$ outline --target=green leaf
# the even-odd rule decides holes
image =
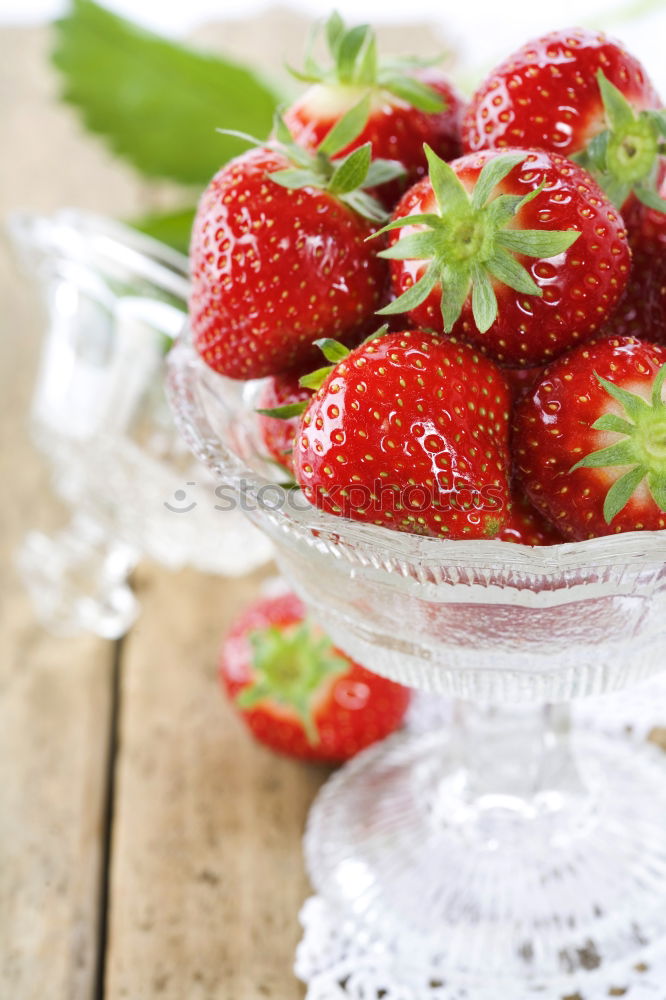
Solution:
[[[621,131],[630,127],[636,120],[632,106],[618,88],[609,81],[601,69],[597,71],[596,78],[599,85],[602,100],[610,128],[614,131]]]
[[[384,336],[388,333],[390,328],[388,324],[384,324],[377,329],[377,330],[370,334],[364,339],[362,343],[365,344],[380,338]]]
[[[407,235],[398,240],[392,247],[381,252],[377,255],[385,259],[406,260],[429,260],[434,256],[438,245],[438,237],[436,232],[430,230]]]
[[[273,115],[279,99],[276,89],[247,67],[223,58],[202,53],[144,30],[88,0],[73,0],[70,13],[55,23],[56,36],[53,60],[63,78],[63,98],[78,108],[88,129],[103,136],[112,149],[148,176],[167,178],[186,184],[205,184],[220,165],[243,149],[234,137],[221,137],[214,131],[219,124],[267,135]]]
[[[327,46],[334,57],[346,30],[344,21],[338,11],[333,11],[325,25]]]
[[[355,190],[363,185],[367,175],[371,160],[372,152],[372,146],[370,141],[355,150],[342,160],[336,162],[334,171],[328,185],[328,190],[333,194],[345,194]]]
[[[652,405],[655,409],[666,408],[666,400],[662,399],[663,393],[663,388],[666,381],[666,363],[660,367],[660,368],[653,385],[652,394]]]
[[[484,333],[491,327],[497,317],[498,311],[497,299],[491,281],[486,270],[477,265],[473,268],[472,277],[472,310],[475,323],[479,332]]]
[[[595,371],[595,376],[606,392],[614,398],[617,402],[621,404],[631,419],[635,422],[639,421],[642,415],[646,414],[650,409],[650,405],[642,397],[632,393],[618,386],[599,375]]]
[[[358,214],[371,221],[380,223],[385,221],[388,215],[387,211],[378,201],[365,191],[357,190],[337,196],[342,201]]]
[[[282,187],[293,190],[297,190],[307,186],[319,187],[323,186],[322,178],[311,170],[292,168],[287,168],[282,170],[272,172],[267,175],[271,180]]]
[[[424,149],[428,162],[430,179],[440,212],[467,214],[470,210],[470,202],[466,191],[460,180],[450,165],[436,155],[428,145],[424,143]]]
[[[170,212],[151,214],[137,220],[130,220],[129,225],[143,233],[166,244],[184,255],[188,254],[191,232],[196,209],[191,207]]]
[[[272,408],[258,408],[254,411],[259,414],[277,419],[282,419],[286,420],[302,414],[308,405],[306,401],[303,401]]]
[[[285,67],[290,76],[300,82],[309,84],[321,82],[322,76],[323,75],[319,70],[319,68],[312,67],[310,71],[303,70],[299,70],[287,63],[285,63]]]
[[[507,286],[522,294],[542,296],[542,291],[525,268],[514,259],[507,251],[500,247],[496,247],[492,257],[488,260],[486,265],[489,271],[500,281]]]
[[[603,513],[606,523],[610,524],[614,518],[626,505],[645,476],[647,470],[642,466],[637,466],[618,479],[609,490],[604,503]]]
[[[581,162],[581,165],[588,168],[591,167],[597,170],[603,171],[606,167],[606,156],[610,134],[607,129],[593,137],[582,156],[588,162]]]
[[[638,200],[650,208],[661,213],[666,213],[666,200],[659,195],[657,191],[642,185],[638,185],[634,187],[634,192]]]
[[[378,159],[372,161],[368,170],[365,180],[365,187],[375,187],[387,182],[406,176],[406,169],[399,161]]]
[[[651,111],[642,112],[640,116],[645,115],[653,122],[654,126],[659,134],[666,137],[666,110],[649,110]]]
[[[626,439],[609,446],[591,453],[586,456],[573,466],[570,471],[572,472],[580,468],[602,468],[634,464],[636,460],[635,443],[630,439]]]
[[[517,229],[501,231],[497,236],[497,241],[499,245],[513,252],[517,252],[530,257],[546,259],[564,252],[571,247],[581,235],[579,231],[558,231]]]
[[[366,42],[357,61],[355,75],[355,83],[358,85],[374,86],[376,82],[378,67],[377,44],[374,32],[370,32],[367,37]]]
[[[240,691],[235,698],[235,702],[240,709],[249,709],[255,706],[262,701],[270,699],[272,695],[270,684],[263,682],[247,686]]]
[[[321,350],[327,360],[333,364],[335,364],[344,359],[350,354],[350,350],[346,346],[332,338],[322,338],[313,342]]]
[[[611,202],[620,210],[632,191],[631,184],[609,173],[600,172],[594,175],[596,180],[601,187]]]
[[[524,161],[528,155],[527,151],[518,153],[501,154],[488,160],[482,169],[472,193],[471,204],[474,209],[479,209],[484,206],[491,193],[507,176],[516,166]]]
[[[299,380],[299,384],[301,387],[311,389],[316,391],[321,386],[332,370],[329,364],[303,376]]]
[[[484,212],[489,219],[492,226],[496,229],[502,229],[517,213],[522,206],[524,201],[524,197],[520,195],[514,195],[502,194],[497,196],[485,207]]]
[[[336,56],[336,67],[339,80],[343,83],[355,83],[356,61],[371,32],[370,25],[362,24],[349,29],[341,39],[338,46]]]
[[[608,413],[600,417],[592,424],[592,428],[596,430],[601,430],[630,435],[634,433],[636,429],[635,425],[623,419],[616,414]]]
[[[657,506],[662,512],[666,512],[666,478],[653,471],[648,471],[647,477],[647,481],[650,492]]]
[[[363,98],[339,119],[324,138],[318,147],[318,151],[332,157],[349,145],[364,129],[369,117],[371,97],[367,93]]]
[[[471,278],[469,271],[464,269],[445,269],[441,277],[442,288],[441,309],[445,332],[450,333],[459,317],[463,307],[469,295]]]
[[[432,228],[441,227],[442,221],[441,216],[432,213],[416,214],[403,217],[393,220],[366,239],[371,239],[386,233],[392,231],[411,225],[426,225]]]
[[[440,113],[446,110],[447,105],[443,97],[431,87],[412,76],[381,73],[379,80],[381,87],[403,100],[412,107],[427,113]]]
[[[378,311],[378,315],[388,315],[411,311],[423,303],[438,282],[438,273],[436,268],[430,266],[417,282],[396,299]]]

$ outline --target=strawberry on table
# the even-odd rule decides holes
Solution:
[[[320,370],[308,383],[320,386],[304,413],[294,453],[295,476],[309,502],[330,513],[406,532],[454,539],[496,537],[506,519],[508,503],[507,463],[508,455],[509,390],[504,376],[492,362],[466,345],[416,329],[376,336],[350,353],[340,345],[321,344],[333,367]]]
[[[278,118],[277,138],[234,159],[215,175],[202,197],[194,223],[190,251],[192,286],[189,308],[194,342],[201,356],[215,371],[240,380],[280,373],[308,361],[313,341],[323,336],[354,340],[360,326],[384,300],[387,267],[366,241],[384,215],[382,207],[361,188],[397,174],[398,166],[379,160],[372,162],[369,143],[345,157],[331,160],[356,132],[359,125],[354,114],[341,121],[313,156],[296,146]]]
[[[390,232],[390,247],[379,255],[391,260],[393,290],[398,297],[379,312],[386,315],[406,311],[413,325],[453,334],[476,345],[496,361],[508,366],[527,367],[543,364],[597,333],[616,305],[628,280],[630,257],[623,220],[593,180],[583,169],[555,153],[532,151],[488,151],[463,157],[447,165],[428,149],[430,175],[407,192],[395,210],[392,222],[379,232]]]
[[[666,349],[631,337],[614,337],[578,348],[549,366],[535,389],[527,394],[518,406],[515,417],[514,444],[517,473],[532,503],[571,541],[621,532],[666,529]]]
[[[316,149],[343,115],[362,102],[365,118],[363,129],[341,153],[347,153],[366,142],[372,143],[373,157],[402,162],[407,171],[407,178],[384,187],[379,195],[385,204],[394,204],[405,187],[425,174],[427,167],[422,145],[427,142],[444,159],[452,159],[461,154],[461,125],[465,102],[454,86],[440,70],[417,59],[378,59],[375,35],[370,26],[362,25],[347,29],[339,16],[333,13],[326,26],[326,36],[333,64],[330,68],[322,68],[309,55],[304,71],[294,74],[311,86],[285,113],[285,119],[297,142],[309,149]]]
[[[642,65],[617,42],[596,31],[577,28],[555,31],[524,45],[486,78],[470,102],[463,128],[464,147],[469,153],[491,148],[521,147],[550,150],[575,159],[590,171],[618,208],[622,208],[632,191],[644,202],[666,208],[657,195],[656,184],[666,131],[666,120],[659,98]]]
[[[219,668],[221,682],[255,737],[277,751],[307,760],[333,763],[346,760],[370,744],[388,735],[400,725],[410,701],[409,689],[370,672],[336,649],[318,627],[306,619],[303,604],[292,592],[256,601],[235,622],[224,643]]]

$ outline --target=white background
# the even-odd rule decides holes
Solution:
[[[392,4],[384,0],[291,0],[290,5],[314,17],[326,16],[334,6],[353,23],[361,20],[403,22],[407,20],[429,20],[441,25],[443,33],[461,49],[464,63],[469,67],[487,67],[530,37],[551,29],[579,24],[603,28],[623,39],[628,48],[643,60],[657,87],[666,95],[666,0],[556,0],[448,0],[393,0]],[[270,6],[263,0],[104,0],[107,6],[155,30],[172,35],[181,35],[207,20],[247,16]],[[32,23],[53,18],[66,9],[64,0],[0,0],[0,23]]]

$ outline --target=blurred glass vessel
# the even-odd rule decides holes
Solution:
[[[215,497],[213,479],[196,465],[175,430],[163,392],[163,371],[166,355],[187,314],[187,258],[119,223],[75,210],[64,210],[49,218],[17,213],[9,221],[10,235],[26,272],[36,283],[46,307],[47,325],[32,406],[31,429],[36,444],[50,463],[55,491],[73,510],[72,522],[54,538],[31,531],[18,556],[19,569],[44,625],[63,634],[86,629],[110,638],[124,634],[139,609],[126,577],[142,555],[172,569],[189,565],[207,572],[234,575],[245,573],[271,557],[267,539]]]
[[[640,955],[666,935],[666,765],[656,748],[590,732],[569,733],[568,701],[632,685],[666,666],[666,532],[629,534],[537,549],[492,541],[453,542],[410,535],[329,516],[310,506],[298,490],[277,487],[259,446],[253,407],[260,383],[231,383],[202,363],[185,335],[169,357],[168,391],[176,418],[190,447],[218,478],[244,496],[248,516],[272,538],[283,574],[340,647],[373,670],[421,690],[458,697],[455,725],[448,731],[397,738],[360,756],[328,782],[312,809],[305,844],[309,871],[316,890],[385,940],[412,938],[439,958],[444,1000],[572,996],[617,972],[619,989],[640,975]]]

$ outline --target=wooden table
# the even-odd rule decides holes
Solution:
[[[236,612],[256,594],[264,573],[229,582],[193,572],[170,573],[145,564],[135,576],[143,613],[125,640],[113,644],[93,637],[57,640],[40,630],[12,566],[13,554],[27,528],[53,529],[67,518],[51,496],[46,466],[30,445],[25,425],[43,321],[31,287],[21,280],[5,246],[0,245],[0,430],[3,575],[0,638],[0,996],[5,1000],[258,1000],[297,1000],[304,992],[291,971],[299,930],[297,913],[308,892],[299,842],[309,804],[327,772],[274,756],[250,740],[217,688],[216,657],[221,636]],[[48,35],[44,29],[0,29],[0,104],[4,149],[0,162],[0,217],[17,206],[47,211],[69,204],[125,217],[145,210],[169,192],[150,189],[82,132],[73,114],[55,101],[56,82],[47,67]]]
[[[112,644],[95,638],[53,639],[39,628],[10,563],[17,545],[28,527],[54,528],[66,518],[50,494],[46,467],[30,445],[24,424],[43,323],[28,284],[22,284],[5,248],[0,245],[0,443],[3,459],[0,493],[3,565],[0,640],[0,999],[18,1000],[295,1000],[304,994],[290,971],[299,931],[296,913],[308,893],[299,842],[308,807],[326,772],[271,755],[250,740],[217,690],[215,662],[221,635],[238,609],[255,595],[264,573],[232,582],[188,572],[173,574],[145,564],[135,578],[144,613],[124,641]],[[169,190],[146,186],[81,131],[71,111],[57,105],[55,80],[47,67],[48,33],[43,29],[0,29],[0,107],[4,148],[0,161],[0,217],[19,205],[46,212],[70,204],[127,218],[171,197]],[[305,25],[283,11],[262,20],[263,30],[236,25],[217,33],[241,55],[284,51],[296,63]],[[432,32],[415,29],[411,37],[427,35],[429,48],[440,46]],[[283,48],[275,43],[279,32],[290,41]]]

